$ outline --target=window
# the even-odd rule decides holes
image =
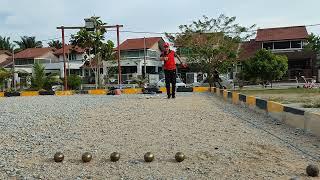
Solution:
[[[152,57],[157,57],[158,55],[156,51],[154,51],[148,50],[147,52],[147,56]]]
[[[263,48],[268,49],[266,50],[271,49],[272,51],[273,47],[273,42],[266,42],[268,43],[263,43]]]
[[[71,60],[76,60],[76,54],[71,53],[70,55],[69,53],[68,59]]]
[[[302,48],[302,41],[291,41],[291,48]]]
[[[32,59],[15,59],[15,65],[29,65],[34,64],[34,60]]]
[[[139,51],[121,51],[121,57],[124,58],[130,58],[139,57]]]
[[[42,64],[46,63],[50,63],[50,59],[34,59],[34,63],[38,63]]]
[[[290,47],[290,41],[286,41],[282,42],[274,42],[274,49],[289,49]]]

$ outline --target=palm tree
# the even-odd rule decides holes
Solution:
[[[13,45],[14,44],[10,43],[10,37],[4,37],[0,36],[0,50],[9,50],[11,52],[13,49]]]
[[[52,40],[48,43],[49,47],[53,47],[57,49],[63,48],[62,47],[62,43],[58,40]]]
[[[34,36],[30,37],[26,36],[22,36],[21,39],[21,41],[13,41],[19,46],[19,50],[23,50],[29,48],[39,48],[43,47],[42,42],[40,41],[36,41]]]
[[[46,77],[45,76],[45,69],[43,65],[39,63],[35,63],[33,68],[34,74],[31,81],[32,83],[32,87],[36,88],[37,90],[41,90],[44,86]]]

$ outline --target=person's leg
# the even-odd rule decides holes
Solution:
[[[170,72],[166,70],[164,71],[165,73],[165,80],[167,95],[167,96],[169,99],[171,95],[170,90]]]
[[[174,71],[176,70],[172,71],[171,81],[172,85],[172,98],[175,98],[176,84],[176,71]]]

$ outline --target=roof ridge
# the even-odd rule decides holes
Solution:
[[[140,38],[136,38],[126,39],[127,40],[137,40],[144,39],[144,37]],[[146,39],[157,38],[163,38],[161,37],[145,37]]]
[[[262,30],[275,29],[283,29],[292,28],[303,27],[307,28],[306,27],[305,25],[300,25],[302,26],[287,26],[279,27],[265,28],[260,28],[262,29],[258,28],[258,30]]]

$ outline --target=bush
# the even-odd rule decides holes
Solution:
[[[71,74],[73,75],[68,76],[68,89],[74,89],[72,90],[79,89],[80,86],[82,81],[81,79],[82,78],[77,75]]]

